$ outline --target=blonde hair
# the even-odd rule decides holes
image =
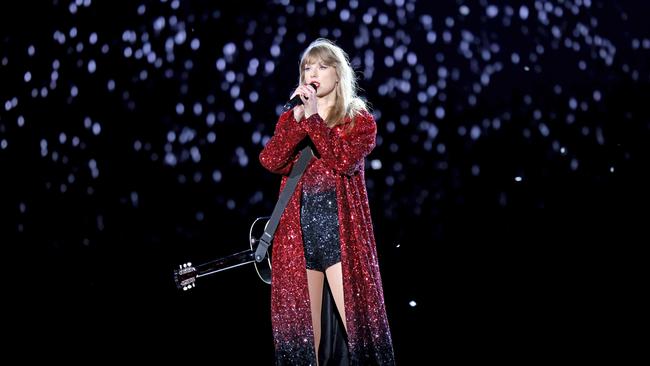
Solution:
[[[299,86],[305,84],[305,73],[304,68],[306,64],[310,64],[321,60],[324,64],[335,68],[338,80],[335,90],[336,96],[335,104],[328,112],[327,123],[330,127],[344,123],[346,117],[353,117],[362,111],[367,111],[366,103],[358,97],[357,92],[358,86],[355,74],[350,64],[347,53],[341,48],[331,41],[324,38],[319,38],[312,42],[306,49],[301,56],[300,67]]]

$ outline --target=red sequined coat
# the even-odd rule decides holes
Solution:
[[[282,174],[281,190],[286,182],[287,176],[297,159],[297,145],[308,136],[315,146],[318,159],[312,160],[291,198],[276,230],[272,246],[272,270],[271,309],[273,334],[276,353],[276,365],[300,365],[315,364],[313,333],[300,221],[300,199],[303,186],[316,184],[305,182],[308,177],[321,176],[335,186],[337,196],[344,295],[350,365],[394,365],[394,357],[391,336],[385,308],[382,286],[364,176],[364,160],[375,146],[377,127],[372,115],[364,111],[355,117],[354,123],[348,118],[344,124],[329,128],[317,113],[297,123],[291,110],[280,116],[273,136],[258,157],[262,165],[271,172]]]

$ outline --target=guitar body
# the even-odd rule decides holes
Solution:
[[[269,221],[269,217],[260,217],[255,219],[249,230],[249,239],[250,249],[207,262],[196,265],[189,262],[180,265],[179,268],[174,270],[174,280],[177,288],[184,290],[190,290],[196,286],[197,279],[249,263],[254,263],[255,269],[261,280],[267,284],[271,284],[271,264],[270,247],[268,248],[264,258],[259,262],[255,261],[255,254],[261,238]]]
[[[251,251],[255,252],[259,243],[259,240],[263,234],[269,221],[269,217],[260,217],[255,220],[251,226],[249,234],[249,240]],[[268,284],[271,284],[271,250],[270,246],[266,253],[266,257],[259,262],[254,261],[255,270],[262,281]]]

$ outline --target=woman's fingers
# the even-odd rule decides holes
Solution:
[[[313,87],[309,85],[300,85],[294,92],[290,98],[291,99],[297,95],[300,95],[303,100],[303,102],[311,97],[313,97],[316,93]],[[304,97],[305,99],[302,98]]]
[[[304,85],[302,86],[304,93],[303,95],[308,98],[312,97],[315,95],[315,91],[314,88],[308,85]]]

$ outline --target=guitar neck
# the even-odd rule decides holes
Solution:
[[[195,267],[197,272],[196,278],[205,276],[222,271],[250,263],[254,261],[255,252],[249,249],[244,251],[201,264],[200,264]]]

